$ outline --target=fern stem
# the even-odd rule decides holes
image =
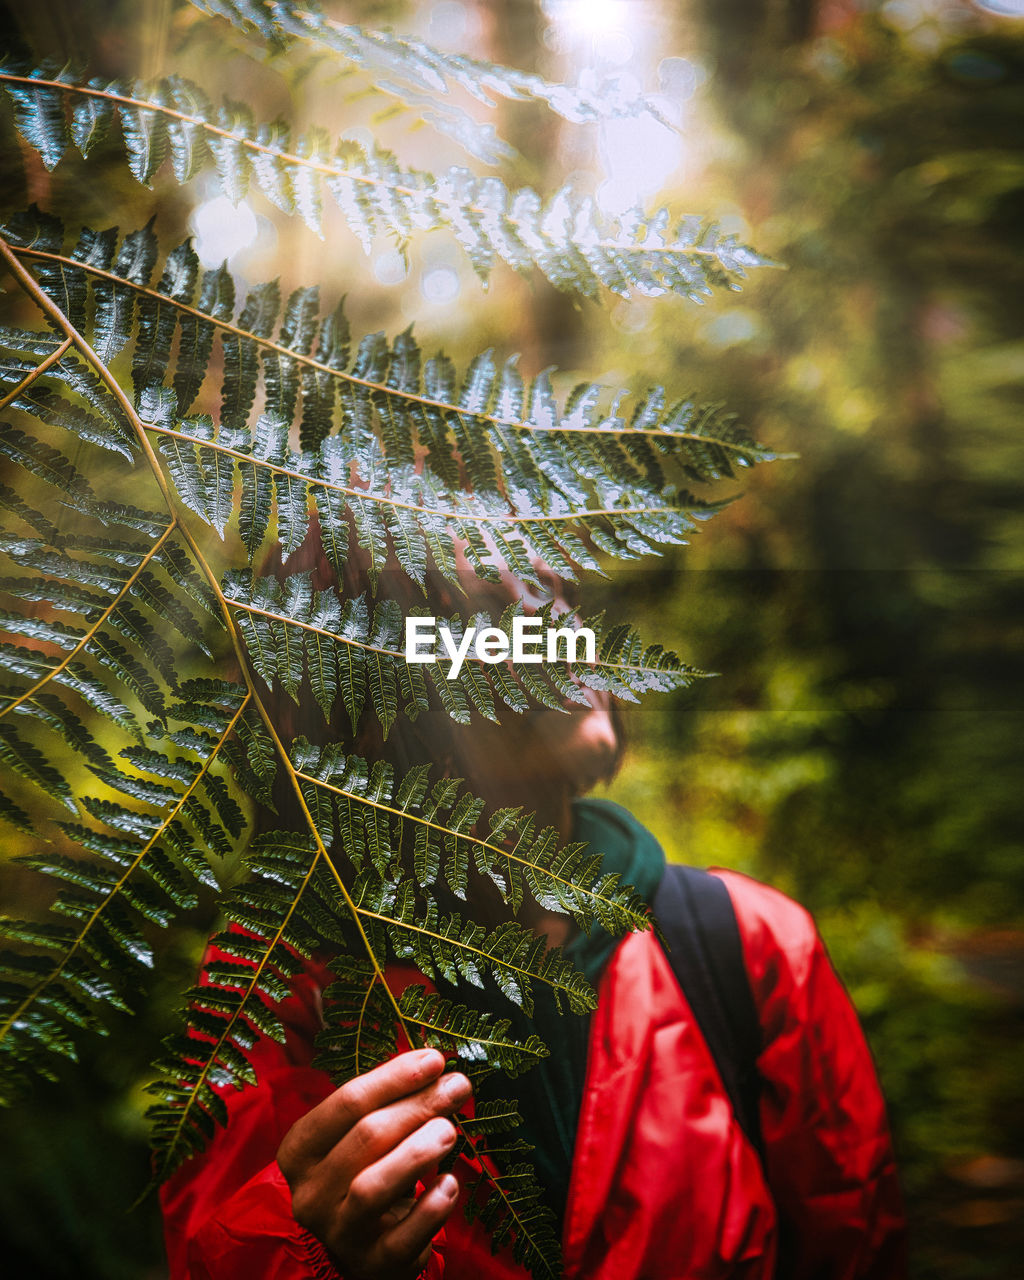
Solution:
[[[294,351],[270,338],[261,337],[230,322],[210,315],[195,307],[148,287],[126,279],[113,272],[49,251],[25,247],[12,247],[12,251],[19,256],[60,264],[132,290],[138,294],[208,323],[220,330],[351,386],[360,387],[372,393],[496,427],[538,434],[617,436],[666,439],[717,447],[734,452],[746,452],[750,449],[723,438],[699,433],[653,428],[562,425],[547,427],[482,411],[470,412],[449,401],[439,400],[420,393],[403,390],[328,365],[307,354]]]
[[[301,482],[306,485],[320,488],[352,498],[418,514],[445,518],[449,523],[468,522],[479,524],[519,525],[536,523],[549,524],[562,524],[590,518],[669,514],[678,509],[668,504],[586,509],[568,512],[537,515],[521,515],[515,512],[496,514],[483,514],[445,511],[380,495],[368,490],[346,486],[303,472],[259,459],[214,440],[206,440],[175,429],[151,423],[143,423],[144,429],[169,438],[182,440],[205,449],[211,449],[251,466],[258,467]]]
[[[62,671],[85,649],[116,609],[138,580],[146,566],[160,550],[163,545],[178,526],[176,515],[136,567],[108,606],[103,609],[99,617],[91,624],[72,650],[33,685],[29,689],[0,708],[0,719],[26,701],[31,700],[42,688]]]
[[[60,360],[72,345],[72,341],[69,336],[64,342],[24,377],[19,384],[0,399],[0,411],[6,408],[24,392],[39,377]]]

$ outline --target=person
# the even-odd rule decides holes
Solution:
[[[261,1036],[249,1054],[258,1083],[223,1093],[228,1123],[163,1187],[162,1196],[171,1280],[524,1280],[508,1246],[493,1254],[488,1232],[466,1212],[480,1167],[462,1154],[448,1173],[435,1172],[457,1141],[452,1115],[469,1114],[482,1098],[514,1094],[547,1202],[560,1226],[566,1276],[583,1280],[897,1280],[905,1274],[904,1227],[896,1168],[880,1088],[858,1021],[808,913],[781,893],[733,871],[716,870],[731,898],[760,1029],[759,1088],[760,1151],[740,1126],[706,1042],[654,931],[612,938],[599,927],[582,936],[568,919],[527,901],[518,918],[573,960],[598,990],[592,1015],[561,1014],[539,994],[531,1019],[502,1007],[520,1033],[536,1030],[556,1051],[514,1082],[492,1076],[473,1093],[465,1074],[447,1071],[440,1051],[410,1048],[338,1088],[312,1065],[331,957],[311,960],[277,1010],[286,1032],[282,1043]],[[608,696],[587,690],[587,705],[510,716],[501,724],[457,725],[440,709],[396,726],[387,745],[365,715],[354,746],[392,759],[397,771],[428,759],[443,773],[464,777],[491,809],[521,803],[573,840],[585,840],[650,903],[666,862],[655,838],[621,807],[586,794],[618,765],[623,735]],[[315,588],[351,591],[363,585],[358,566],[338,584],[313,532],[287,569],[312,568]],[[474,608],[501,607],[516,595],[535,608],[537,597],[502,567],[500,584],[480,583],[465,566]],[[432,610],[457,612],[458,594],[436,577],[426,587]],[[285,734],[311,730],[309,707],[278,705]],[[410,966],[395,964],[386,975],[393,992],[425,979]],[[497,918],[500,907],[477,886],[474,918]],[[566,584],[542,568],[542,585],[565,608]]]

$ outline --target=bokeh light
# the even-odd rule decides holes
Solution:
[[[213,268],[225,261],[231,261],[256,243],[260,232],[259,221],[249,203],[243,199],[237,205],[224,196],[216,196],[197,205],[189,221],[189,228],[193,235],[196,252],[204,268]]]
[[[453,267],[441,265],[433,267],[423,272],[420,287],[423,298],[429,303],[436,305],[447,305],[455,301],[462,289],[458,273]]]

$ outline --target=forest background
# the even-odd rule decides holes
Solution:
[[[771,448],[800,455],[759,469],[738,501],[687,549],[613,576],[587,600],[718,676],[682,693],[652,698],[628,718],[629,752],[609,794],[631,808],[677,860],[736,867],[775,884],[810,906],[864,1021],[887,1093],[910,1207],[915,1277],[973,1280],[1010,1275],[1024,1248],[1024,1059],[1024,834],[1020,807],[1024,594],[1024,442],[1018,421],[1024,360],[1019,301],[1024,284],[1024,5],[1008,0],[979,5],[938,0],[445,0],[410,5],[352,1],[334,14],[569,82],[585,67],[655,93],[675,132],[651,119],[573,127],[529,104],[504,104],[499,126],[522,153],[509,172],[546,192],[567,173],[611,212],[657,196],[679,212],[708,212],[787,268],[759,272],[743,293],[696,309],[642,299],[617,302],[610,318],[545,286],[499,275],[485,294],[449,241],[431,236],[409,262],[383,241],[368,258],[340,227],[330,260],[314,235],[256,198],[235,208],[198,179],[190,188],[136,186],[115,153],[85,189],[74,166],[47,173],[3,115],[0,170],[8,210],[37,200],[94,225],[140,226],[153,213],[164,241],[190,226],[206,266],[228,257],[233,275],[250,283],[280,275],[284,289],[318,279],[325,299],[346,294],[354,330],[399,332],[415,314],[417,339],[464,363],[489,343],[532,375],[549,365],[619,385],[661,384],[725,401]],[[213,921],[201,908],[172,930],[145,1010],[1,1121],[0,1225],[7,1275],[112,1280],[163,1275],[155,1203],[127,1212],[147,1174],[144,1082]],[[8,7],[7,36],[106,76],[163,73],[167,48],[185,46],[175,68],[209,89],[251,101],[229,27],[202,36],[188,7],[161,0],[48,0]],[[358,137],[361,108],[330,75],[314,73],[300,95],[303,116]],[[21,911],[44,908],[47,888],[8,864],[30,841],[4,832],[1,895]],[[440,140],[426,160],[435,170],[464,157]],[[402,152],[409,122],[396,116],[387,140]]]

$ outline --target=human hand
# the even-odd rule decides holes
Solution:
[[[412,1280],[429,1260],[431,1242],[452,1211],[458,1194],[458,1182],[450,1173],[432,1179],[417,1200],[412,1194],[416,1181],[425,1181],[438,1161],[455,1145],[456,1131],[448,1116],[469,1099],[472,1086],[463,1074],[442,1074],[445,1060],[440,1052],[431,1049],[406,1052],[345,1084],[294,1124],[283,1140],[276,1157],[291,1190],[295,1220],[325,1245],[346,1280]]]

